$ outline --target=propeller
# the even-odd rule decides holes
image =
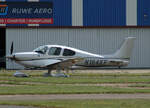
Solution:
[[[14,49],[13,44],[13,40],[12,42],[10,52],[10,54],[12,54]]]
[[[15,59],[15,57],[13,53],[14,49],[14,42],[12,41],[10,49],[10,54],[6,55],[5,59],[6,57],[6,61],[10,62],[13,66],[14,63],[13,62],[13,59]]]
[[[13,51],[14,49],[13,40],[11,46],[10,50],[10,54],[6,55],[6,59],[7,58],[12,60],[14,58]]]

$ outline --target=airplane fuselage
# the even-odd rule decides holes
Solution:
[[[80,62],[75,64],[74,66],[89,67],[107,67],[107,66],[109,67],[114,66],[118,67],[127,66],[129,62],[128,60],[123,60],[119,59],[121,60],[111,59],[112,60],[108,59],[95,58],[91,57],[92,58],[88,57],[86,58],[84,58],[84,60]],[[15,62],[24,66],[24,67],[33,68],[33,67],[38,68],[43,68],[43,66],[47,61],[51,61],[51,64],[55,63],[60,61],[60,58],[56,58],[55,59],[53,58],[41,58],[43,59],[39,59],[25,60],[16,60]],[[69,59],[67,58],[61,58],[62,59]]]

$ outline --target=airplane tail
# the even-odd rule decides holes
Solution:
[[[125,38],[125,40],[123,44],[122,45],[119,50],[117,50],[112,56],[111,54],[111,58],[115,58],[126,59],[130,59],[131,54],[133,49],[135,37],[129,37]]]

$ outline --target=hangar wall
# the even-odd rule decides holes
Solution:
[[[6,11],[7,15],[2,15],[1,10],[0,12],[0,26],[13,27],[19,26],[26,27],[30,26],[51,27],[73,27],[71,26],[96,27],[102,27],[106,26],[108,27],[133,26],[150,26],[150,16],[149,18],[150,12],[150,1],[148,0],[0,0],[0,3],[4,5],[5,4],[9,5],[7,6],[8,10]],[[35,18],[49,18],[53,19],[53,23],[43,24],[42,22],[34,24],[30,24],[29,22],[24,22],[24,24],[17,22],[9,22],[9,18],[16,18],[15,21],[19,19],[20,18],[28,18],[32,20]],[[19,4],[23,4],[21,5],[27,7],[21,7],[24,9],[28,9],[33,8],[33,10],[34,10],[37,4],[38,10],[39,9],[45,5],[48,9],[48,7],[52,9],[52,12],[49,16],[48,12],[46,15],[44,12],[41,14],[35,14],[34,11],[33,12],[28,12],[24,13],[24,11],[22,12],[14,12],[13,10],[14,8],[19,9]],[[49,7],[50,3],[52,6]],[[33,6],[30,5],[32,4]]]
[[[5,6],[5,13],[0,11],[0,27],[6,27],[6,51],[7,49],[6,55],[9,51],[11,42],[14,41],[15,52],[26,51],[30,51],[39,46],[45,44],[60,44],[74,47],[78,48],[95,53],[100,54],[104,54],[113,53],[119,46],[122,42],[125,37],[132,36],[137,37],[136,44],[129,68],[150,68],[150,50],[149,48],[150,44],[149,42],[150,38],[149,34],[150,34],[150,0],[0,0],[1,5]],[[15,12],[11,11],[15,8],[20,9],[19,3],[22,5],[24,9],[33,9],[31,10],[40,9],[46,7],[52,9],[52,14],[46,13],[40,13],[36,15],[34,11],[25,13],[23,12]],[[41,22],[34,24],[25,21],[23,24],[18,22],[20,18],[33,20],[33,22],[35,18],[39,19],[44,18],[53,19],[52,23],[45,23],[47,24]],[[7,62],[7,68],[23,68],[15,64]],[[10,20],[10,19],[17,22],[6,22]],[[28,4],[23,6],[23,3]],[[53,6],[49,6],[50,3]],[[30,28],[35,27],[37,28]]]
[[[31,51],[35,48],[41,45],[50,44],[54,44],[65,45],[77,48],[94,53],[99,54],[109,54],[114,52],[119,48],[123,41],[125,37],[133,36],[136,37],[135,45],[133,53],[131,58],[131,62],[128,67],[129,68],[150,68],[150,50],[149,45],[150,47],[150,41],[149,43],[150,38],[149,33],[150,35],[150,29],[148,28],[95,28],[91,29],[87,28],[59,28],[61,29],[55,28],[7,28],[6,31],[6,54],[8,54],[10,49],[11,43],[13,40],[14,44],[14,52]],[[7,69],[21,69],[22,67],[16,64],[11,62],[7,62]]]

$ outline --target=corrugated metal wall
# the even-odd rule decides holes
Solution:
[[[150,0],[2,0],[0,1],[13,2],[21,2],[19,1],[26,2],[32,1],[43,2],[47,1],[53,3],[53,14],[54,24],[29,24],[31,25],[23,24],[0,24],[0,26],[26,26],[53,26],[57,27],[62,26],[150,26]],[[11,17],[14,18],[14,16]]]
[[[84,26],[125,26],[126,24],[126,0],[84,0],[84,6],[83,4],[84,12],[84,19],[83,17],[84,21]]]
[[[83,0],[72,0],[72,26],[83,26]]]
[[[137,26],[137,0],[126,0],[126,25],[129,26]]]
[[[138,9],[137,7],[138,11],[138,25],[143,26],[150,26],[150,0],[138,0]]]
[[[72,17],[71,18],[72,14],[71,10],[72,12],[71,0],[40,0],[40,2],[48,1],[52,1],[53,5],[53,10],[54,8],[53,13],[54,24],[40,24],[40,26],[72,26],[72,21],[71,19]]]
[[[146,67],[150,68],[150,47],[149,49],[150,43],[150,38],[149,33],[150,35],[150,29],[148,28],[144,29],[140,28],[113,28],[87,29],[50,29],[42,28],[44,29],[37,28],[21,29],[15,28],[17,29],[9,28],[7,29],[6,30],[6,55],[7,53],[8,55],[12,40],[13,42],[14,40],[14,52],[31,51],[35,48],[41,45],[48,44],[56,44],[65,45],[81,49],[87,51],[99,54],[109,54],[114,52],[119,48],[125,37],[133,36],[137,38],[135,44],[135,46],[129,67],[134,67],[139,68],[141,67],[146,68]],[[17,65],[10,62],[7,62],[7,68],[21,68],[21,67]]]

